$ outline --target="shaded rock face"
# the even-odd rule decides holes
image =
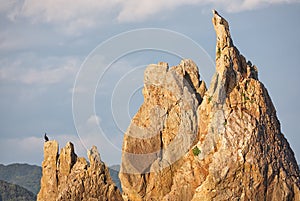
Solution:
[[[216,72],[207,91],[204,82],[199,81],[198,69],[192,61],[184,60],[177,66],[169,68],[166,62],[148,66],[145,71],[143,92],[144,102],[132,121],[124,136],[121,171],[119,176],[121,180],[124,200],[253,200],[300,200],[300,187],[299,168],[295,159],[294,154],[280,129],[280,124],[276,116],[276,111],[265,87],[258,79],[257,68],[244,58],[234,45],[230,35],[228,22],[214,10],[212,20],[217,35],[216,54]]]
[[[109,200],[114,201],[123,200],[121,194],[110,177],[108,169],[102,161],[96,147],[94,145],[88,152],[89,163],[83,158],[79,157],[75,154],[73,144],[68,142],[65,147],[61,149],[60,154],[58,154],[58,143],[55,141],[49,141],[44,143],[44,160],[42,164],[42,171],[43,175],[41,179],[41,188],[36,200],[43,200],[47,201],[56,200],[54,201],[63,200],[103,200]]]

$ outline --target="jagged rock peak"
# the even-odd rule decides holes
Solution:
[[[50,141],[44,143],[44,160],[42,164],[42,169],[41,188],[36,200],[42,201],[75,200],[104,200],[109,200],[114,201],[123,200],[120,192],[112,181],[107,167],[100,159],[100,155],[97,150],[97,146],[93,146],[91,150],[88,150],[88,157],[90,161],[90,165],[85,159],[76,155],[74,151],[74,147],[72,143],[68,142],[65,147],[61,149],[60,154],[58,152],[58,144],[56,140]]]
[[[212,20],[213,24],[216,34],[216,72],[211,82],[209,93],[211,98],[214,94],[219,93],[214,96],[216,100],[215,101],[222,103],[226,97],[239,82],[248,78],[252,78],[258,81],[258,74],[257,67],[250,62],[246,60],[244,56],[240,54],[239,50],[234,46],[231,36],[228,23],[217,11],[213,10],[213,16]]]
[[[215,200],[300,200],[300,173],[293,152],[281,131],[275,108],[264,85],[258,80],[257,68],[244,58],[234,45],[230,34],[228,22],[215,11],[213,11],[213,24],[217,35],[216,54],[216,72],[212,80],[208,91],[199,89],[205,85],[199,79],[199,74],[195,64],[189,60],[184,60],[177,66],[169,68],[167,63],[151,64],[145,69],[143,94],[144,102],[132,120],[124,136],[122,152],[122,163],[120,175],[123,191],[124,200],[202,200],[206,201]]]
[[[212,18],[213,23],[217,36],[217,48],[223,49],[227,46],[228,47],[232,47],[233,45],[229,29],[229,25],[227,21],[221,16],[220,16],[216,10],[213,10],[213,20]]]
[[[257,72],[257,68],[254,66],[242,56],[234,45],[230,35],[228,22],[215,11],[213,11],[213,22],[217,37],[216,52],[216,72],[213,78],[209,89],[203,99],[202,104],[198,107],[199,131],[199,141],[196,146],[202,151],[198,156],[201,166],[207,167],[204,179],[196,189],[193,200],[231,200],[237,198],[244,200],[300,200],[300,190],[299,169],[295,159],[294,154],[287,141],[281,132],[279,122],[276,115],[276,111],[271,99],[265,87],[258,79]]]
[[[229,25],[227,21],[223,17],[216,12],[218,11],[213,10],[213,16],[212,20],[216,34],[217,38],[216,49],[216,68],[217,72],[220,72],[222,68],[221,67],[229,68],[235,70],[237,74],[237,82],[244,78],[249,78],[258,79],[257,67],[253,65],[250,61],[246,61],[245,57],[240,54],[238,49],[234,46],[233,41],[230,34]]]

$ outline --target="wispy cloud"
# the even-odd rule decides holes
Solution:
[[[0,161],[7,163],[24,162],[30,161],[40,166],[43,159],[43,144],[44,142],[42,133],[41,137],[31,136],[20,138],[11,138],[1,139],[0,144],[0,151],[3,153],[8,151],[6,150],[10,150],[8,155],[4,154],[0,155]],[[60,148],[64,147],[67,142],[72,142],[75,147],[76,153],[80,156],[86,157],[86,149],[81,142],[78,136],[70,134],[50,135],[50,140],[54,140],[58,141]]]
[[[78,1],[66,0],[62,1],[58,0],[46,0],[42,1],[36,0],[26,0],[4,1],[0,0],[1,4],[0,13],[4,13],[8,19],[12,21],[16,21],[20,20],[27,19],[33,24],[44,23],[49,24],[53,24],[57,27],[55,28],[67,34],[78,35],[80,31],[84,29],[93,27],[98,26],[103,23],[110,20],[112,16],[112,11],[117,10],[120,2],[119,0],[92,0]]]
[[[17,0],[12,2],[2,1],[0,11],[6,13],[7,17],[12,20],[16,20],[20,17],[30,18],[33,23],[45,22],[48,23],[62,23],[66,25],[66,29],[72,32],[73,31],[80,27],[92,27],[101,23],[115,19],[121,22],[132,22],[145,20],[152,16],[161,12],[168,11],[187,5],[206,6],[212,9],[214,8],[229,12],[241,12],[241,11],[257,9],[264,6],[293,3],[299,3],[299,0],[235,0],[231,1],[223,0],[216,1],[212,0],[169,0],[165,1],[157,0],[129,0],[125,1],[117,0],[94,0],[78,1],[66,0],[62,1],[56,0],[46,0],[42,1],[38,0],[29,0],[19,1]]]
[[[36,164],[40,164],[42,160],[43,154],[43,142],[42,138],[39,138],[32,136],[28,137],[22,138],[17,138],[1,139],[0,144],[0,151],[3,153],[8,153],[8,149],[9,150],[9,154],[1,154],[0,157],[0,161],[2,161],[2,163],[6,163],[25,162],[30,161]]]
[[[238,0],[228,1],[224,0],[216,1],[211,1],[209,0],[215,8],[223,10],[229,12],[240,12],[249,10],[253,10],[268,6],[275,5],[283,4],[300,3],[300,1],[298,0]]]
[[[52,84],[61,82],[63,80],[69,76],[73,76],[76,69],[73,61],[69,61],[63,66],[58,68],[48,69],[44,70],[30,69],[26,74],[19,78],[20,81],[26,84],[38,84],[36,83],[43,84]]]
[[[92,115],[88,118],[87,123],[89,125],[94,125],[98,126],[101,120],[99,116],[95,115]]]
[[[0,80],[3,81],[13,82],[17,82],[25,84],[54,84],[67,81],[71,79],[73,80],[76,73],[78,69],[80,64],[78,60],[74,58],[70,57],[64,58],[57,58],[53,57],[45,58],[42,60],[38,58],[34,55],[26,54],[17,60],[13,62],[5,59],[0,62],[1,67],[0,70]]]

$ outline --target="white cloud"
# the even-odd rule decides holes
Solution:
[[[26,0],[23,5],[21,12],[22,15],[30,17],[35,17],[35,20],[44,20],[48,22],[62,21],[66,21],[83,18],[87,19],[107,10],[115,6],[119,2],[115,0],[87,0],[83,1],[79,0],[66,0],[62,1],[58,0],[46,0],[42,1],[38,0]]]
[[[93,115],[89,117],[87,121],[87,125],[99,125],[100,121],[100,117],[96,115]]]
[[[38,84],[36,83],[43,84],[49,84],[58,83],[64,80],[66,77],[74,75],[74,73],[76,69],[74,65],[75,64],[71,61],[67,62],[64,66],[56,68],[43,70],[31,69],[24,75],[20,77],[19,76],[20,81],[26,84]]]
[[[38,58],[34,55],[27,54],[23,55],[19,59],[13,62],[5,59],[0,62],[1,67],[0,70],[0,78],[2,81],[19,82],[26,84],[53,84],[63,82],[67,80],[73,79],[79,67],[79,63],[77,59],[71,57],[61,58],[50,57],[42,60]]]
[[[128,0],[128,1],[122,3],[122,8],[117,18],[119,22],[141,21],[146,19],[149,17],[162,11],[166,11],[171,10],[184,5],[190,5],[197,4],[202,5],[208,2],[205,0],[201,1],[197,0],[168,0],[164,1],[158,0],[154,0],[150,1],[146,0]]]
[[[119,4],[119,0],[84,0],[86,1],[78,0],[42,0],[44,1],[36,0],[17,0],[11,3],[2,2],[3,5],[0,11],[1,12],[6,14],[7,18],[13,21],[17,21],[19,19],[26,18],[30,20],[30,22],[34,24],[39,23],[48,23],[58,25],[57,28],[68,34],[77,35],[84,29],[93,27],[97,24],[98,27],[100,23],[104,23],[111,18],[111,11],[116,10]]]
[[[150,1],[146,0],[129,0],[125,2],[127,3],[123,3],[122,8],[117,18],[119,22],[141,21],[160,12],[171,10],[182,6],[189,5],[195,5],[200,6],[204,5],[209,7],[212,9],[218,9],[229,12],[241,12],[247,10],[252,10],[260,8],[264,6],[280,4],[295,3],[299,3],[299,0],[234,0],[230,1],[226,0],[217,0],[219,1],[212,0],[166,0],[168,1],[154,0]]]
[[[0,51],[4,51],[19,50],[23,48],[32,44],[32,38],[25,37],[21,35],[21,33],[16,31],[17,30],[1,30],[0,35]],[[22,30],[23,35],[24,33],[24,31]],[[38,38],[35,38],[35,42],[37,39]]]
[[[232,1],[222,0],[220,1],[216,1],[218,2],[211,1],[213,6],[217,9],[224,10],[228,12],[240,12],[248,10],[253,10],[261,8],[267,6],[282,4],[299,3],[300,1],[298,0],[234,0]]]
[[[37,164],[37,165],[41,164],[42,159],[43,155],[43,140],[44,139],[31,136],[29,137],[23,138],[19,138],[1,139],[0,144],[0,152],[3,153],[7,153],[5,154],[1,154],[0,157],[0,161],[6,164],[19,162],[17,163],[24,163]]]
[[[71,33],[80,28],[91,27],[116,19],[120,22],[126,22],[141,21],[161,12],[167,11],[187,5],[195,5],[200,6],[205,5],[213,9],[213,8],[223,10],[229,12],[240,12],[246,10],[253,10],[265,6],[278,4],[299,3],[299,0],[234,0],[230,1],[224,0],[167,0],[163,1],[159,0],[129,0],[125,1],[117,0],[88,0],[84,1],[78,0],[66,0],[62,1],[58,0],[46,0],[42,1],[38,0],[26,0],[22,1],[15,1],[11,3],[4,1],[1,4],[0,12],[5,12],[10,19],[14,20],[20,17],[25,17],[30,18],[33,23],[43,22],[50,23],[65,24],[65,30]]]

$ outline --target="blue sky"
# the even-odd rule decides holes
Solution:
[[[235,44],[246,58],[258,67],[260,80],[265,84],[276,108],[283,132],[288,140],[296,155],[298,161],[300,161],[300,152],[298,127],[300,107],[299,103],[300,95],[299,64],[300,28],[299,24],[300,14],[300,1],[274,0],[236,0],[232,1],[190,0],[157,1],[135,0],[122,1],[94,0],[82,1],[32,0],[8,1],[0,0],[0,139],[0,163],[22,162],[41,165],[43,158],[43,133],[47,132],[50,139],[56,139],[62,148],[68,140],[74,142],[77,155],[86,156],[86,147],[96,144],[103,160],[109,164],[119,163],[123,132],[142,101],[141,91],[143,70],[147,64],[165,61],[175,66],[181,58],[171,53],[155,50],[142,50],[126,54],[114,61],[109,69],[94,87],[93,96],[95,101],[93,114],[84,117],[85,131],[73,122],[85,109],[78,111],[72,111],[72,94],[74,90],[79,93],[85,90],[74,85],[80,76],[82,69],[90,60],[99,47],[103,48],[106,41],[121,33],[138,29],[157,28],[184,35],[202,47],[207,61],[197,62],[204,79],[209,82],[213,64],[208,64],[210,59],[214,60],[215,50],[215,35],[211,21],[212,15],[211,10],[216,9],[229,21],[232,36]],[[119,49],[136,42],[131,40],[123,42],[114,48]],[[103,69],[104,61],[97,57],[94,63]],[[125,92],[128,88],[131,96],[127,97]]]

